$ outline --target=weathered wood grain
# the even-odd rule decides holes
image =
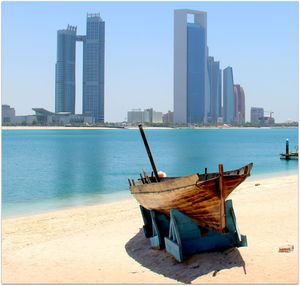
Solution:
[[[201,174],[195,174],[183,177],[175,178],[161,178],[160,182],[155,182],[155,177],[149,177],[151,183],[143,184],[142,180],[138,180],[135,185],[130,185],[130,190],[132,194],[143,207],[150,210],[156,210],[169,216],[171,208],[177,209],[191,218],[200,226],[213,229],[219,232],[223,232],[226,225],[226,219],[224,211],[225,200],[235,188],[245,180],[250,174],[253,164],[251,163],[237,170],[224,172],[222,167],[219,168],[219,173]]]

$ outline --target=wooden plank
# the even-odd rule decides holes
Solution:
[[[223,229],[225,228],[226,224],[226,220],[225,205],[225,201],[223,191],[223,165],[221,164],[219,164],[219,185],[220,203],[220,228]]]
[[[220,165],[219,173],[215,173],[207,174],[208,180],[204,181],[199,180],[198,174],[178,178],[162,180],[160,183],[150,183],[142,185],[140,181],[134,186],[130,187],[131,193],[141,205],[150,210],[156,210],[168,216],[171,208],[177,209],[195,221],[198,225],[221,232],[225,227],[226,223],[225,200],[232,191],[249,176],[252,167],[252,163],[234,171],[224,172],[222,164]],[[238,171],[241,175],[237,175]],[[212,174],[215,177],[211,178]]]

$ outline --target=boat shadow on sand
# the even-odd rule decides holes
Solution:
[[[240,267],[242,272],[246,273],[245,263],[238,249],[234,247],[218,251],[199,253],[186,257],[185,261],[182,263],[177,262],[166,250],[155,250],[150,247],[149,240],[145,238],[142,228],[137,234],[126,243],[125,248],[129,256],[145,267],[152,271],[183,283],[188,284],[197,278],[201,276],[212,272],[212,276],[216,276],[218,272],[224,269],[229,269],[235,267]]]

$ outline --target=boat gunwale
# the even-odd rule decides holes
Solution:
[[[130,190],[131,194],[145,194],[162,193],[191,187],[195,186],[200,187],[199,185],[202,185],[208,182],[218,179],[221,175],[217,172],[213,173],[209,173],[206,175],[214,175],[215,173],[215,176],[209,179],[203,180],[200,181],[200,177],[195,183],[183,186],[170,189],[163,190],[157,191],[159,190],[149,191],[135,191],[134,189],[138,190],[139,189],[144,187],[144,186],[148,188],[150,186],[157,186],[158,184],[167,183],[170,181],[174,182],[176,180],[183,180],[196,175],[201,176],[206,174],[201,174],[197,173],[181,177],[176,177],[172,179],[159,182],[154,182],[147,184],[138,184],[134,186],[130,186]],[[253,164],[254,163],[250,163],[238,169],[227,171],[223,173],[223,177],[231,177],[235,176],[242,177],[249,177]],[[247,173],[239,174],[231,174],[233,173],[244,169],[245,172],[248,166],[248,168]],[[230,174],[225,174],[228,173]]]
[[[208,182],[215,180],[219,178],[219,174],[218,176],[203,181],[199,181],[199,180],[192,184],[180,187],[169,189],[158,191],[141,191],[135,192],[131,191],[131,194],[153,194],[153,193],[157,194],[167,192],[177,191],[175,190],[190,188],[195,186],[199,188],[205,183]],[[222,177],[230,177],[237,176],[242,178],[251,176],[248,174],[243,174],[239,175],[235,174],[236,175],[232,174],[233,175],[225,175]],[[152,184],[157,184],[155,183],[146,184],[148,185],[148,186]],[[131,187],[136,187],[134,186],[133,186]],[[180,178],[182,178],[181,176]],[[141,186],[140,184],[139,186]]]

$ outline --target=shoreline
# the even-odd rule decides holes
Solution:
[[[54,126],[2,126],[1,129],[4,130],[136,130],[139,128],[137,127],[82,127],[74,127]],[[226,127],[228,126],[212,127],[148,127],[144,126],[143,129],[156,130],[238,130],[242,129],[247,130],[253,130],[253,129],[257,130],[262,129],[260,130],[273,129],[298,129],[298,127],[242,127]]]
[[[285,284],[298,283],[298,175],[252,181],[245,181],[228,197],[232,200],[238,225],[242,234],[247,236],[248,246],[226,250],[195,254],[187,258],[184,263],[178,263],[164,250],[154,250],[150,248],[148,239],[144,237],[142,228],[143,224],[139,209],[138,203],[134,200],[77,208],[20,218],[3,220],[2,225],[2,283],[9,284],[117,284],[179,284],[183,283],[202,284]],[[286,245],[294,245],[294,250],[289,253],[279,253],[278,248]],[[118,270],[116,276],[116,261]]]
[[[79,206],[73,206],[63,207],[56,209],[44,210],[46,211],[40,210],[35,213],[25,214],[19,216],[14,214],[8,215],[4,215],[2,209],[2,220],[20,219],[35,216],[48,214],[58,212],[70,210],[74,210],[78,209],[98,206],[112,204],[127,201],[131,201],[135,199],[130,195],[130,191],[128,190],[129,197],[128,199],[125,195],[120,199],[113,195],[102,202],[97,202],[94,204],[89,203],[87,204],[83,204]],[[251,183],[255,182],[259,180],[268,180],[276,178],[277,179],[296,176],[298,177],[298,170],[297,172],[293,172],[290,174],[280,176],[276,176],[279,174],[277,173],[271,173],[259,174],[255,176],[251,176],[244,182],[246,183],[251,182]]]

